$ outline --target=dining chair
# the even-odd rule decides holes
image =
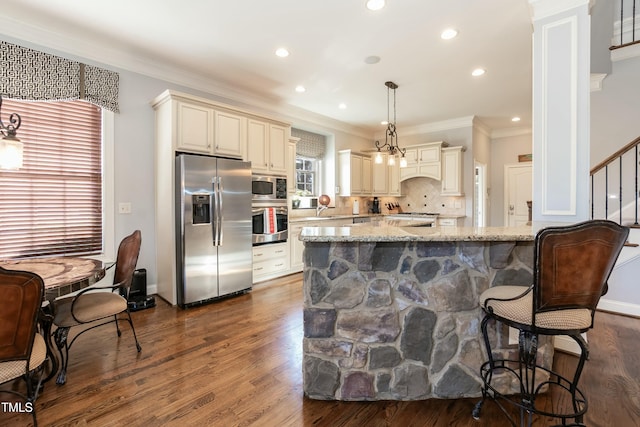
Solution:
[[[34,273],[24,271],[6,270],[0,267],[0,384],[12,382],[18,379],[23,379],[27,385],[25,394],[15,389],[2,389],[3,393],[10,393],[25,399],[25,405],[19,408],[26,412],[30,412],[35,426],[37,425],[35,402],[40,389],[47,358],[47,350],[44,338],[38,331],[38,323],[44,292],[44,283],[41,277]],[[10,404],[3,399],[3,412],[5,403]]]
[[[588,403],[584,393],[578,386],[583,367],[589,355],[589,347],[582,335],[594,326],[594,316],[599,299],[607,290],[607,281],[629,233],[628,228],[606,220],[592,220],[566,226],[547,227],[539,231],[535,237],[533,259],[533,285],[528,287],[507,285],[490,287],[480,295],[480,305],[486,313],[480,325],[489,361],[482,365],[480,375],[483,382],[482,397],[471,414],[478,420],[483,403],[487,398],[495,401],[513,426],[517,425],[504,403],[519,409],[520,425],[532,426],[534,415],[559,419],[563,425],[584,426],[584,416],[587,411]],[[578,344],[580,351],[573,378],[564,377],[542,362],[538,352],[539,336],[568,336]],[[490,321],[499,322],[519,331],[518,350],[510,349],[504,354],[492,349],[491,344],[496,341],[495,333],[490,337],[487,326]],[[550,396],[551,402],[540,398],[544,394]]]
[[[124,238],[119,245],[115,266],[113,284],[109,286],[98,286],[86,288],[75,295],[58,298],[54,302],[54,324],[57,328],[54,333],[54,340],[62,358],[61,369],[55,382],[60,385],[65,384],[69,358],[69,351],[74,342],[83,334],[95,328],[111,323],[115,323],[118,337],[122,336],[119,326],[119,321],[127,321],[131,327],[138,352],[141,351],[129,309],[128,302],[128,297],[133,276],[136,266],[141,244],[141,232],[137,230],[130,235]],[[77,333],[70,342],[68,336],[71,328],[87,324],[91,325]]]

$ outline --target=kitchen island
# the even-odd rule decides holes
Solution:
[[[514,228],[422,227],[359,224],[351,227],[311,227],[303,229],[300,238],[304,243],[304,315],[303,368],[304,394],[310,398],[329,400],[415,400],[437,398],[477,397],[481,395],[480,365],[487,359],[479,327],[483,313],[478,303],[479,295],[489,287],[505,284],[529,286],[532,280],[534,232],[531,227]],[[508,327],[490,326],[496,351],[506,354],[517,350],[517,344],[509,344]],[[539,345],[545,366],[551,366],[554,346],[542,337]],[[503,384],[509,389],[514,384]]]

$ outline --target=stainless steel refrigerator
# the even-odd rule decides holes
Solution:
[[[249,290],[252,285],[252,263],[251,170],[250,163],[238,160],[186,154],[176,156],[176,196],[176,222],[177,302],[182,307],[203,303],[224,296]]]

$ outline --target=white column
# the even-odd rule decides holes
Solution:
[[[534,32],[533,39],[533,221],[540,223],[558,222],[571,223],[588,219],[590,215],[589,205],[590,97],[590,29],[589,0],[530,0]]]

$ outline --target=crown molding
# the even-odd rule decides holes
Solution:
[[[529,127],[516,127],[512,128],[506,128],[493,130],[491,134],[491,140],[496,139],[509,137],[513,137],[527,135],[532,135],[532,129]]]

